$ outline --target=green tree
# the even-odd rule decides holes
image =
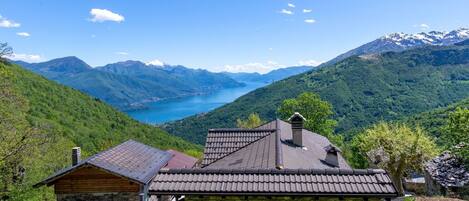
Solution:
[[[237,121],[237,127],[240,128],[255,128],[260,126],[264,123],[265,123],[259,116],[257,113],[251,113],[246,120],[242,120],[238,118]]]
[[[0,43],[0,61],[6,60],[5,59],[5,57],[10,56],[13,54],[12,48],[9,45],[8,47],[8,43]]]
[[[443,129],[442,135],[443,141],[446,147],[445,148],[449,149],[457,156],[466,164],[469,165],[469,108],[464,108],[458,107],[455,111],[451,112],[448,116],[448,121],[446,125]]]
[[[333,132],[337,122],[332,119],[333,112],[331,104],[323,100],[316,94],[308,92],[304,92],[296,98],[284,100],[278,109],[278,114],[280,118],[285,120],[289,118],[294,112],[298,112],[307,119],[304,123],[304,127],[309,130],[328,137],[333,137]]]
[[[412,129],[404,124],[391,124],[382,122],[375,125],[356,136],[356,142],[361,153],[367,156],[369,163],[386,170],[390,175],[393,182],[397,188],[398,192],[402,195],[404,190],[403,191],[402,179],[406,173],[417,171],[421,171],[425,161],[430,160],[433,156],[437,154],[437,149],[433,140],[419,127]]]

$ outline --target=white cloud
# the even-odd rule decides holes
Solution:
[[[23,37],[28,37],[31,35],[29,33],[25,32],[18,32],[17,35]]]
[[[307,23],[311,23],[309,24],[314,23],[317,22],[313,19],[305,19],[304,22]]]
[[[318,61],[310,59],[311,60],[303,60],[298,62],[298,65],[303,66],[317,66],[321,64],[322,63],[323,63],[322,61]]]
[[[303,13],[309,13],[313,11],[310,9],[303,9]]]
[[[22,25],[19,23],[17,23],[15,22],[2,17],[0,14],[0,27],[8,28],[12,28],[19,27]]]
[[[108,21],[121,22],[125,20],[125,19],[122,15],[118,14],[106,9],[100,9],[94,8],[90,10],[90,14],[92,15],[91,21],[94,22],[101,22]]]
[[[21,60],[27,62],[37,62],[42,61],[45,59],[39,55],[35,54],[19,54],[13,53],[12,55],[8,57],[9,59],[14,60]]]
[[[420,24],[419,27],[423,30],[429,29],[430,27],[430,26],[424,23]]]
[[[288,7],[294,8],[296,6],[294,4],[290,3],[288,3]]]
[[[121,55],[125,55],[123,56],[130,54],[126,52],[116,52],[116,54]]]
[[[225,65],[221,71],[236,72],[251,72],[266,73],[272,70],[284,67],[286,66],[282,65],[281,65],[274,61],[268,61],[264,63],[258,62],[254,62],[245,64],[233,65]]]
[[[286,9],[282,9],[280,12],[280,13],[290,15],[294,14],[293,13],[292,11]]]
[[[165,63],[157,59],[154,59],[154,60],[147,62],[146,65],[163,66],[165,65]]]

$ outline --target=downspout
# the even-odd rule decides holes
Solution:
[[[138,200],[143,201],[147,201],[148,199],[149,187],[152,180],[150,180],[150,182],[141,186],[140,192],[139,195],[140,199]]]

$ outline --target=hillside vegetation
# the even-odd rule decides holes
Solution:
[[[331,103],[335,113],[334,117],[338,122],[336,132],[345,133],[368,126],[380,120],[394,120],[453,103],[468,96],[469,92],[469,46],[460,45],[460,46],[436,47],[427,47],[400,52],[389,52],[385,53],[350,57],[334,65],[324,67],[318,70],[297,75],[253,91],[239,98],[233,102],[208,113],[189,117],[185,119],[167,124],[162,127],[169,132],[178,135],[190,141],[203,144],[207,129],[217,127],[234,127],[237,118],[245,119],[250,113],[258,113],[262,119],[269,120],[276,118],[276,110],[281,102],[285,99],[294,97],[303,92],[311,92],[319,94],[322,99]]]
[[[0,153],[0,166],[2,170],[0,177],[3,187],[0,196],[4,198],[10,198],[14,200],[42,200],[53,199],[53,193],[50,188],[32,189],[32,185],[49,175],[70,164],[70,151],[72,146],[80,146],[85,157],[130,139],[134,139],[143,143],[162,149],[176,149],[194,155],[200,154],[201,147],[173,136],[158,128],[140,123],[117,111],[108,105],[79,91],[58,84],[26,70],[16,65],[0,62],[0,81],[1,85],[0,96],[0,111],[1,115],[0,130],[2,137]],[[13,146],[17,144],[22,146]]]

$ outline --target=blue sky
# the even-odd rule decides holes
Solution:
[[[179,64],[194,68],[203,68],[215,71],[227,70],[234,71],[258,71],[263,72],[276,68],[304,64],[313,64],[330,59],[344,52],[388,33],[397,32],[413,33],[434,30],[448,31],[461,27],[469,27],[469,0],[438,1],[434,0],[407,0],[391,1],[365,0],[361,1],[339,0],[200,0],[150,0],[146,1],[104,0],[48,0],[0,0],[0,41],[7,42],[13,47],[17,58],[32,61],[40,61],[72,55],[78,57],[93,66],[97,66],[124,60],[158,61],[170,64]]]

